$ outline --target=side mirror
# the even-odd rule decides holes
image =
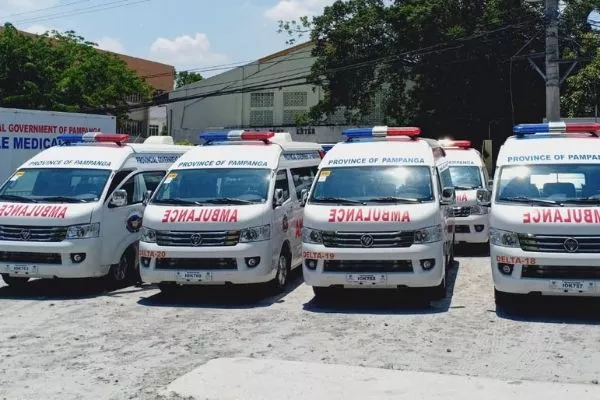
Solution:
[[[442,191],[441,197],[440,204],[445,205],[450,205],[455,203],[456,201],[456,196],[455,189],[452,187],[444,187]]]
[[[483,206],[489,206],[491,202],[491,193],[489,190],[485,189],[478,189],[476,193],[477,203],[478,205]]]
[[[308,199],[308,190],[306,189],[302,189],[301,194],[301,205],[303,208],[306,204]]]
[[[274,198],[274,206],[277,207],[282,205],[283,203],[284,193],[283,189],[275,189]]]
[[[114,191],[111,197],[110,204],[113,207],[122,207],[126,205],[127,205],[127,191],[123,189],[119,189]]]
[[[149,190],[145,192],[143,198],[143,204],[146,205],[147,205],[153,193],[153,192]]]

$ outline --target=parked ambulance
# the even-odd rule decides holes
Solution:
[[[480,152],[471,147],[471,142],[467,140],[439,140],[440,144],[445,148],[446,156],[438,166],[443,186],[454,186],[456,193],[456,204],[451,211],[454,218],[455,242],[478,243],[487,243],[489,238],[489,207],[479,205],[477,201],[477,190],[491,188],[491,183]]]
[[[491,259],[496,301],[500,305],[512,305],[516,294],[582,296],[600,296],[600,161],[600,124],[574,124],[558,122],[552,123],[519,125],[514,127],[514,136],[508,138],[501,148],[498,156],[490,219],[490,237]]]
[[[22,285],[32,278],[81,278],[106,276],[112,283],[121,284],[136,276],[137,249],[144,207],[143,201],[162,179],[170,165],[192,147],[173,145],[171,137],[152,137],[143,144],[126,144],[129,136],[120,134],[87,133],[82,135],[59,136],[60,146],[55,146],[41,152],[22,165],[0,188],[0,274],[8,285]]]
[[[279,291],[285,286],[291,269],[302,264],[302,220],[301,193],[311,187],[323,152],[319,143],[293,142],[289,133],[231,131],[200,134],[204,144],[190,151],[174,164],[150,201],[145,213],[140,250],[141,276],[145,282],[157,283],[162,291],[171,291],[182,285],[208,285],[241,284],[270,282]]]
[[[444,158],[445,151],[435,140],[419,139],[420,128],[400,128],[376,127],[351,129],[343,132],[347,142],[337,144],[325,155],[305,205],[303,236],[303,270],[305,282],[313,287],[316,297],[328,296],[337,288],[385,288],[389,289],[412,288],[424,289],[432,299],[444,298],[446,292],[446,267],[453,262],[453,237],[448,207],[454,205],[454,188],[443,188],[435,165]]]

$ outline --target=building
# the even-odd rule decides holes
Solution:
[[[311,42],[306,42],[267,56],[255,61],[201,81],[186,85],[169,93],[168,116],[169,131],[176,141],[187,140],[198,143],[198,133],[208,130],[239,129],[265,129],[290,132],[294,140],[303,141],[315,141],[323,143],[336,142],[341,139],[341,132],[346,126],[343,110],[311,126],[305,124],[308,111],[322,99],[323,94],[320,87],[306,84],[305,79],[316,59],[311,54],[313,46]],[[381,116],[376,101],[371,116],[364,123],[374,125],[381,123]]]

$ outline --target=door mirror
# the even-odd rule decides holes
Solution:
[[[149,201],[152,196],[153,192],[149,190],[145,192],[143,198],[143,204],[146,205],[147,205]]]
[[[485,189],[478,189],[476,195],[477,200],[477,204],[481,206],[489,206],[491,202],[491,193],[489,190]]]
[[[443,188],[441,197],[440,204],[445,205],[450,205],[455,203],[456,201],[456,196],[455,189],[452,187],[446,187],[444,188]]]
[[[119,189],[114,191],[111,197],[110,204],[113,207],[122,207],[126,205],[127,205],[127,191],[123,189]]]
[[[283,203],[284,193],[283,189],[275,189],[274,198],[274,207],[278,207],[282,205]]]
[[[303,208],[306,204],[308,199],[308,190],[306,189],[302,189],[301,194],[301,205]]]

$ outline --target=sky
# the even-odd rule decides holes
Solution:
[[[207,77],[223,71],[203,71],[216,66],[254,60],[286,48],[285,36],[277,32],[277,21],[295,19],[301,16],[320,14],[325,6],[331,4],[334,0],[0,0],[0,24],[10,22],[19,29],[34,33],[40,33],[54,29],[60,31],[72,30],[106,50],[174,65],[177,70],[195,70]]]

